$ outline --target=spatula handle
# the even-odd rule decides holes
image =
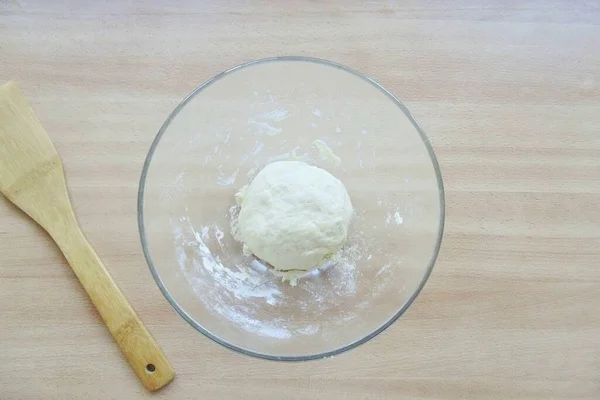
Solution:
[[[112,335],[137,375],[147,389],[154,391],[168,384],[174,378],[174,371],[160,348],[143,324],[118,287],[108,272],[97,254],[86,239],[78,226],[72,225],[57,235],[53,235],[79,280],[88,294]]]

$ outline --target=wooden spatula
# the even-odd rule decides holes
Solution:
[[[163,353],[111,277],[96,253],[81,232],[68,196],[62,164],[55,148],[21,92],[17,84],[10,82],[0,86],[0,192],[46,230],[58,245],[125,356],[146,388],[153,391],[163,387],[173,379],[174,371]]]

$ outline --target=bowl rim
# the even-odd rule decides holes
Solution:
[[[170,114],[160,128],[152,143],[144,162],[139,182],[137,202],[137,212],[138,228],[144,255],[152,275],[160,290],[170,304],[180,315],[187,322],[198,331],[215,342],[225,347],[243,354],[263,359],[278,361],[306,361],[330,357],[343,353],[369,341],[393,324],[400,316],[404,314],[422,290],[431,274],[440,250],[444,230],[445,218],[445,194],[442,176],[440,167],[430,142],[423,130],[406,107],[397,97],[376,81],[360,72],[341,64],[324,59],[301,56],[279,56],[259,59],[243,63],[217,74],[197,87],[180,102]],[[382,92],[397,105],[413,125],[419,134],[426,148],[433,166],[438,186],[438,193],[440,208],[440,216],[436,241],[429,263],[418,286],[397,312],[378,328],[364,337],[351,343],[330,351],[300,356],[288,355],[281,356],[261,353],[249,350],[226,341],[213,334],[194,319],[181,307],[171,294],[157,272],[149,250],[144,225],[144,194],[148,170],[155,151],[161,139],[172,121],[188,102],[210,85],[238,70],[260,64],[285,61],[293,61],[310,62],[340,69],[356,76],[366,81]]]

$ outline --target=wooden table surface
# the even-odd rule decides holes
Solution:
[[[600,6],[596,1],[459,1],[413,0],[405,2],[213,1],[198,2],[118,1],[87,2],[78,1],[0,0],[0,81],[18,80],[63,157],[73,202],[83,228],[114,277],[170,359],[177,373],[175,381],[152,398],[174,399],[600,399]],[[334,60],[360,70],[382,83],[406,103],[431,139],[442,169],[446,190],[446,231],[437,264],[425,289],[405,315],[376,339],[333,359],[301,363],[277,363],[246,357],[215,344],[188,325],[168,304],[153,281],[142,254],[136,220],[136,195],[143,159],[159,127],[176,104],[200,82],[243,61],[276,55],[306,55]],[[133,399],[150,397],[130,369],[50,237],[2,198],[0,202],[0,399]]]

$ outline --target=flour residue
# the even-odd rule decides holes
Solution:
[[[260,113],[257,117],[258,119],[275,121],[278,122],[283,120],[289,117],[290,114],[287,110],[279,108],[281,109],[277,109],[261,114]]]
[[[304,335],[312,335],[318,332],[320,328],[319,327],[318,325],[308,325],[297,330],[296,333],[298,333]]]
[[[359,166],[361,169],[365,167],[364,166],[363,160],[361,154],[361,150],[362,144],[361,140],[357,140],[356,145],[356,154],[358,161]]]
[[[170,201],[174,195],[179,193],[184,190],[184,180],[185,172],[179,172],[176,176],[174,181],[172,185],[162,188],[160,195],[160,198],[164,201]]]
[[[254,128],[254,133],[260,135],[265,134],[271,136],[277,135],[282,132],[282,128],[277,126],[275,123],[280,122],[289,117],[290,113],[286,109],[279,108],[263,113],[257,114],[248,118],[248,125]]]
[[[223,177],[220,177],[217,183],[220,186],[224,186],[231,185],[235,182],[239,169],[236,169],[231,175]]]
[[[196,255],[200,256],[200,260],[196,258],[192,259],[192,264],[197,268],[202,268],[209,272],[215,280],[210,283],[221,289],[226,290],[236,298],[240,299],[254,297],[265,299],[270,304],[276,304],[277,298],[282,293],[276,288],[266,283],[263,275],[249,273],[249,271],[243,271],[238,268],[226,267],[222,263],[220,254],[213,254],[207,243],[213,236],[222,247],[223,245],[222,240],[225,234],[217,225],[205,226],[200,227],[200,233],[196,231],[187,217],[182,217],[181,222],[185,225],[175,229],[176,235],[176,239],[182,239],[183,230],[186,224],[189,232],[193,234],[195,241],[191,244],[198,245]],[[185,257],[184,253],[179,256]],[[186,261],[179,258],[181,265],[181,261]]]
[[[397,225],[399,225],[403,223],[403,217],[401,216],[400,215],[398,211],[397,210],[394,214],[394,221],[395,221]]]
[[[314,335],[327,328],[327,324],[343,322],[343,318],[349,318],[347,313],[342,316],[340,321],[326,319],[318,316],[338,305],[341,299],[354,297],[357,289],[358,266],[371,250],[367,240],[357,233],[353,235],[352,244],[344,248],[329,265],[320,270],[314,270],[307,276],[303,278],[303,284],[296,288],[303,293],[296,300],[287,293],[290,287],[268,271],[264,265],[252,257],[243,257],[238,253],[234,258],[235,250],[229,249],[226,238],[231,235],[218,224],[194,226],[190,218],[185,216],[176,219],[171,218],[178,262],[181,274],[206,310],[244,330],[263,337],[280,340],[290,339],[294,334]],[[272,310],[301,307],[305,312],[301,319],[314,320],[315,324],[298,326],[294,318],[300,315],[281,315],[270,318],[273,311],[266,312],[265,307]],[[233,220],[239,208],[232,204],[228,213]]]
[[[203,168],[217,170],[217,177],[209,184],[221,194],[231,189],[230,204],[220,198],[218,207],[199,217],[187,212],[185,216],[173,216],[170,220],[173,233],[179,276],[186,282],[203,312],[209,312],[231,326],[226,329],[240,330],[271,340],[289,340],[296,335],[322,335],[344,324],[351,324],[370,303],[359,299],[370,299],[386,290],[392,274],[401,261],[381,262],[391,258],[369,233],[373,229],[395,229],[410,220],[410,211],[378,194],[375,200],[380,217],[368,218],[364,209],[356,208],[347,244],[325,267],[312,271],[298,280],[298,285],[293,289],[279,277],[272,275],[265,265],[250,255],[242,255],[242,248],[233,239],[236,229],[233,220],[240,207],[233,202],[234,193],[249,182],[267,163],[283,160],[296,160],[314,164],[320,159],[347,170],[369,167],[373,165],[376,155],[368,129],[345,124],[333,124],[320,109],[309,104],[304,111],[303,127],[311,132],[305,141],[290,140],[284,131],[299,111],[295,108],[291,112],[277,104],[274,94],[262,95],[254,91],[254,97],[262,98],[262,110],[242,119],[243,131],[239,132],[236,128],[224,127],[199,160]],[[160,194],[161,199],[170,201],[177,196],[186,197],[185,172],[181,171],[176,174],[171,185],[164,188]],[[347,137],[354,137],[354,142],[344,149],[340,142]],[[360,268],[375,268],[367,278]],[[324,136],[311,142],[315,135],[313,129]],[[241,143],[243,151],[231,151]]]
[[[397,225],[402,225],[404,221],[404,217],[400,214],[399,209],[400,208],[396,208],[396,211],[388,211],[385,221],[385,225],[389,225],[393,222]]]
[[[253,157],[260,153],[264,148],[264,143],[260,141],[255,141],[255,142],[249,152],[243,155],[241,159],[242,164],[244,163],[252,157]]]
[[[215,224],[195,228],[188,217],[182,217],[178,220],[171,220],[174,233],[178,263],[182,273],[199,300],[204,303],[206,309],[217,313],[221,317],[251,332],[264,336],[279,338],[287,338],[292,334],[281,326],[270,324],[260,318],[260,307],[240,307],[242,303],[259,305],[262,303],[273,306],[280,303],[282,295],[281,290],[273,283],[266,279],[264,274],[242,265],[224,265],[224,249],[223,239],[225,235],[224,230]],[[210,247],[210,243],[213,239],[221,249],[216,251]]]

